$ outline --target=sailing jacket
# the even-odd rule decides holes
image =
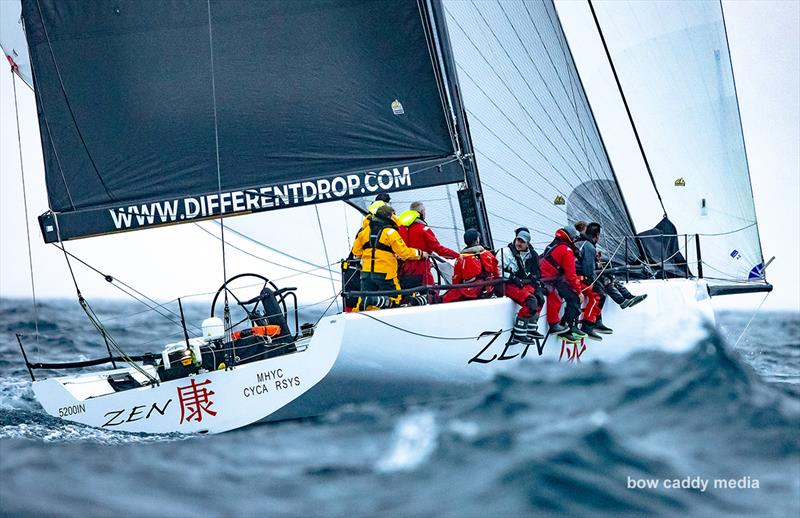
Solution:
[[[524,281],[528,281],[535,286],[538,282],[540,277],[539,256],[530,244],[527,251],[521,252],[517,250],[513,242],[502,251],[503,271],[503,276],[509,278],[515,278]]]
[[[574,245],[571,239],[563,230],[559,229],[556,233],[556,239],[546,248],[541,257],[540,262],[540,270],[542,279],[548,282],[556,282],[563,279],[572,291],[577,294],[580,294],[582,289],[578,280],[576,272],[576,262],[574,249]]]
[[[383,273],[387,281],[396,278],[398,266],[397,259],[406,260],[418,260],[422,258],[422,251],[407,246],[392,222],[379,217],[375,215],[370,221],[368,226],[361,229],[356,238],[352,250],[353,255],[361,258],[361,264],[362,272]]]
[[[462,250],[455,263],[452,279],[453,284],[462,284],[499,278],[498,261],[494,254],[480,245],[476,245]],[[489,285],[454,289],[455,294],[449,297],[455,298],[456,293],[461,298],[477,298],[486,293],[494,292],[494,287]]]
[[[574,241],[579,252],[576,260],[577,264],[577,274],[583,276],[585,284],[590,284],[594,281],[596,264],[598,256],[595,244],[589,239],[583,235]]]
[[[430,253],[435,253],[447,259],[455,259],[460,256],[457,252],[441,244],[436,237],[434,233],[422,218],[417,215],[412,223],[407,226],[400,225],[398,229],[403,240],[408,246]],[[400,270],[400,276],[418,276],[422,277],[423,285],[434,285],[434,279],[431,272],[429,259],[421,261],[414,261],[404,262]]]

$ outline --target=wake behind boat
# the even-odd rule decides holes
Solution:
[[[145,11],[137,5],[22,0],[24,36],[2,41],[12,69],[35,87],[49,207],[38,219],[44,239],[63,250],[82,307],[109,356],[61,365],[26,362],[30,370],[111,365],[113,369],[33,381],[34,393],[49,414],[98,427],[137,432],[219,433],[255,422],[319,415],[346,403],[373,401],[388,405],[470,395],[500,371],[520,362],[620,361],[643,347],[681,352],[714,322],[710,295],[769,290],[757,229],[721,11],[707,3],[681,3],[669,25],[691,23],[708,49],[684,72],[704,88],[712,62],[717,95],[705,105],[654,117],[651,105],[677,105],[691,96],[672,93],[669,74],[649,76],[665,88],[644,96],[624,66],[617,79],[630,116],[663,217],[654,228],[639,233],[605,149],[552,2],[359,1],[283,3],[222,2],[159,4]],[[437,284],[386,293],[349,288],[347,271],[332,268],[352,245],[348,219],[359,221],[376,194],[392,192],[398,204],[423,200],[430,213],[425,222],[450,246],[460,250],[465,229],[473,229],[489,250],[518,234],[514,227],[531,228],[531,246],[547,244],[556,229],[582,220],[603,225],[606,275],[614,275],[635,295],[648,295],[647,303],[625,309],[607,303],[602,320],[615,331],[600,342],[558,338],[541,315],[538,327],[547,337],[519,343],[511,337],[517,305],[506,295],[506,279],[493,279],[494,295],[474,300],[355,312],[325,312],[317,321],[301,322],[297,304],[332,292],[331,304],[373,294],[389,297],[420,291],[436,303],[440,291],[465,288],[440,271]],[[182,316],[129,289],[124,290],[179,327],[184,337],[149,354],[131,356],[111,336],[80,289],[72,264],[83,263],[114,285],[122,283],[66,250],[68,240],[195,222],[220,242],[223,279],[199,336],[193,336]],[[311,290],[280,287],[261,274],[235,274],[233,252],[258,257],[274,253],[312,269],[294,269]],[[671,56],[674,42],[665,36],[634,50]],[[676,151],[657,145],[674,138],[689,149],[678,173],[671,165]],[[317,206],[329,202],[341,207],[344,221],[325,221]],[[180,259],[186,265],[209,252],[198,243]],[[256,294],[232,281],[255,276]],[[642,20],[659,17],[650,6],[636,6]],[[707,138],[697,149],[682,140],[695,133]],[[316,223],[320,239],[306,236]],[[612,68],[615,43],[607,42]]]

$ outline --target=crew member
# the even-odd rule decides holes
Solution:
[[[390,204],[391,199],[389,193],[379,193],[376,197],[374,202],[369,205],[366,213],[362,221],[361,229],[363,229],[369,226],[370,221],[374,216],[377,210],[382,206]],[[393,212],[392,220],[393,220],[395,224],[399,224]]]
[[[583,310],[583,318],[580,328],[589,338],[596,340],[602,340],[602,338],[595,330],[596,325],[601,316],[603,292],[600,284],[595,274],[598,260],[596,246],[600,237],[601,225],[593,221],[584,227],[584,232],[574,241],[579,252],[576,270],[582,284],[582,292],[586,300]],[[579,225],[575,224],[576,230]]]
[[[340,262],[343,285],[343,291],[347,293],[361,290],[360,279],[360,258],[356,257],[351,251],[347,258]],[[370,204],[365,214],[360,227],[356,234],[369,227],[370,222],[374,216],[378,208],[390,203],[390,197],[388,193],[379,193],[374,202]],[[348,295],[344,295],[344,312],[351,312],[357,309],[358,297]]]
[[[531,236],[527,228],[522,227],[516,230],[515,238],[506,248],[501,250],[503,275],[507,280],[505,287],[505,295],[521,306],[516,318],[512,332],[511,341],[530,343],[534,340],[544,338],[538,331],[538,318],[545,301],[544,289],[540,282],[539,261],[538,255],[530,244]]]
[[[601,309],[601,314],[598,318],[594,329],[597,333],[606,334],[612,334],[613,330],[604,324],[602,318],[602,309],[607,298],[611,298],[616,303],[623,309],[634,306],[647,298],[647,294],[638,295],[634,296],[625,286],[622,282],[618,280],[614,274],[605,272],[600,274],[596,286],[600,285],[601,297],[600,303]],[[602,254],[598,248],[598,260],[602,265]]]
[[[579,340],[587,336],[578,327],[576,322],[580,312],[580,299],[581,287],[576,274],[576,250],[574,240],[578,235],[572,229],[567,227],[556,230],[555,238],[544,251],[540,260],[541,280],[548,286],[547,303],[547,320],[550,333],[557,333],[559,337],[573,341]],[[559,318],[563,298],[565,305],[563,319]]]
[[[464,234],[464,240],[466,247],[461,252],[455,263],[452,279],[453,284],[465,284],[496,279],[500,277],[497,258],[491,251],[484,248],[480,243],[480,233],[474,229],[468,229]],[[494,291],[494,286],[489,285],[471,287],[455,288],[448,291],[442,298],[442,302],[448,303],[457,301],[491,297]]]
[[[378,291],[399,290],[400,286],[397,279],[398,259],[409,261],[427,259],[427,253],[407,246],[400,235],[393,221],[394,210],[390,205],[384,204],[377,209],[375,214],[371,219],[367,228],[361,230],[357,236],[352,249],[352,254],[361,259],[361,291]],[[399,303],[400,296],[369,295],[358,302],[358,309],[379,309],[392,306]]]
[[[447,259],[455,259],[460,256],[457,252],[441,244],[432,230],[425,221],[426,211],[423,202],[415,201],[410,206],[409,210],[400,214],[398,218],[400,235],[408,246],[421,250],[429,254],[435,253]],[[403,289],[421,286],[434,286],[434,280],[429,259],[423,261],[411,261],[403,263],[400,268],[399,281]]]

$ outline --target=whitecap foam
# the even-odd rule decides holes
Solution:
[[[402,417],[395,426],[391,446],[386,454],[375,463],[375,469],[380,472],[385,473],[414,470],[428,459],[436,449],[438,442],[438,428],[434,414],[430,412],[421,412]]]

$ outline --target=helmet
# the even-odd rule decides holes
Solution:
[[[567,226],[568,227],[559,228],[555,233],[556,238],[567,242],[568,244],[573,245],[575,240],[578,236],[575,230]]]

